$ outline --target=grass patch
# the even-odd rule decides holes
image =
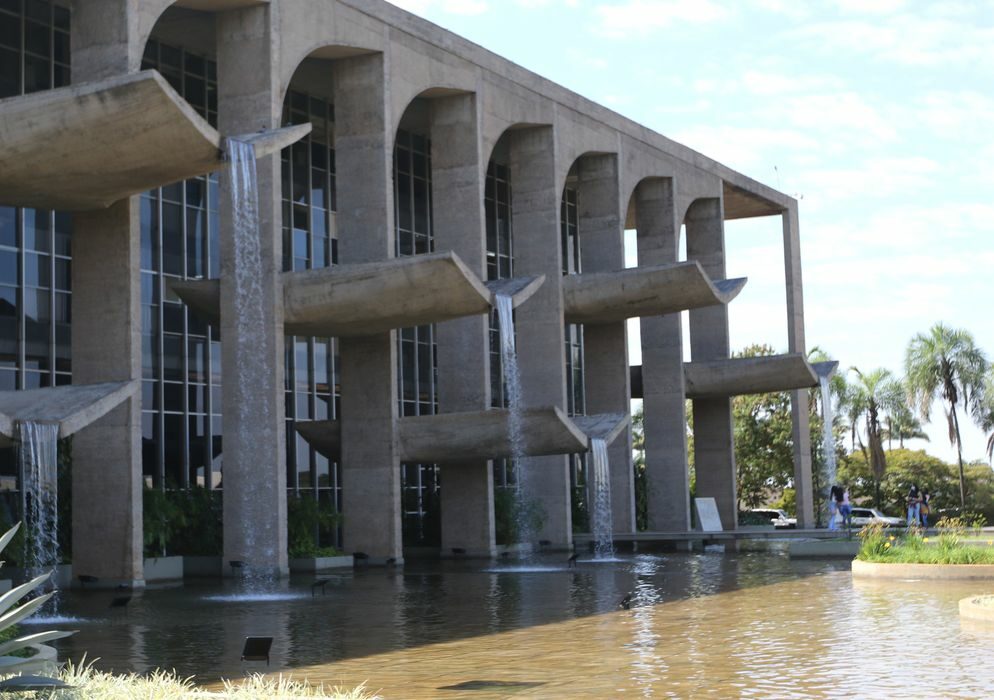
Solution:
[[[860,546],[857,559],[869,562],[923,564],[994,564],[994,539],[984,539],[978,535],[977,530],[960,519],[943,519],[937,525],[938,535],[929,538],[922,529],[913,527],[902,534],[893,534],[878,524],[868,525],[859,532]]]
[[[336,700],[376,700],[377,696],[361,686],[353,689],[329,688],[314,686],[281,676],[270,678],[254,674],[240,681],[224,681],[224,689],[213,691],[197,687],[190,678],[181,678],[174,673],[158,670],[148,675],[131,674],[117,675],[96,670],[85,661],[79,664],[67,663],[57,677],[74,688],[58,690],[44,696],[53,700],[132,700],[137,697],[146,700],[197,700],[220,699],[243,700],[288,700],[302,698]]]

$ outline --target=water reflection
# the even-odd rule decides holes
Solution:
[[[515,697],[686,697],[691,695],[805,697],[894,695],[912,669],[928,669],[929,686],[947,696],[982,697],[994,686],[994,669],[980,661],[994,653],[994,630],[960,625],[957,600],[992,590],[982,582],[853,582],[845,562],[790,561],[782,552],[637,555],[614,564],[563,569],[541,574],[512,573],[467,562],[410,565],[403,571],[364,570],[331,578],[324,595],[310,596],[310,579],[293,580],[285,593],[299,596],[293,600],[217,603],[207,598],[230,592],[221,586],[192,583],[182,589],[152,590],[134,599],[127,615],[113,614],[99,592],[73,593],[66,602],[67,613],[100,621],[60,644],[64,655],[98,657],[103,668],[143,671],[161,665],[206,682],[243,673],[238,654],[245,635],[275,636],[273,670],[296,669],[295,674],[331,684],[367,684],[387,698],[506,697],[512,688]],[[621,610],[617,602],[630,594],[631,610]]]

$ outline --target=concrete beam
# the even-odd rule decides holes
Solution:
[[[175,6],[201,11],[217,12],[256,6],[270,3],[270,0],[176,0]]]
[[[818,386],[819,374],[801,353],[783,355],[703,361],[685,363],[686,397],[697,399],[785,391]],[[830,365],[833,363],[819,363],[819,365]],[[829,368],[821,367],[822,372]]]
[[[509,436],[510,411],[505,409],[486,410],[399,418],[397,423],[398,447],[401,461],[409,462],[454,464],[513,456],[513,451]],[[570,418],[559,407],[525,409],[522,424],[525,457],[583,453],[589,450],[589,439],[602,438],[609,444],[622,434],[629,421],[627,414],[607,414]],[[297,422],[296,430],[320,453],[333,460],[339,458],[341,447],[341,426],[337,420]]]
[[[141,385],[138,379],[124,382],[110,382],[97,384],[68,386],[30,390],[0,392],[0,446],[8,446],[16,439],[17,423],[29,421],[59,425],[59,438],[67,437],[97,420],[129,398],[137,396]]]
[[[728,303],[744,288],[747,279],[741,278],[712,282],[697,261],[632,268],[614,272],[587,273],[567,276],[562,279],[564,314],[567,323],[599,324],[620,321],[628,318],[663,315],[689,309]]]
[[[496,291],[489,284],[485,285],[452,251],[305,271],[283,273],[285,334],[326,337],[362,337],[401,328],[441,322],[463,317],[488,313],[492,307]],[[219,320],[219,282],[215,280],[174,280],[169,283],[172,290],[187,304],[215,323]],[[516,306],[527,300],[544,281],[544,276],[509,279],[498,290],[511,294]]]
[[[182,99],[156,71],[145,71],[0,101],[0,204],[80,212],[106,208],[118,200],[163,185],[223,168],[222,137]],[[255,144],[258,157],[280,150],[310,132],[310,124],[243,136]]]

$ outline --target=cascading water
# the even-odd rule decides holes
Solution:
[[[230,165],[233,242],[234,311],[237,321],[234,325],[235,342],[238,348],[252,348],[264,327],[263,267],[260,240],[256,159],[253,145],[227,137],[225,145]],[[270,424],[268,403],[246,399],[233,402],[237,415],[238,443],[244,447],[260,440],[275,439],[274,435],[259,435],[254,426]],[[259,501],[252,496],[253,485],[247,484],[240,489],[240,511],[245,514],[241,528],[243,533],[246,559],[257,552],[257,519],[252,517],[253,505]],[[239,388],[247,390],[254,386],[265,367],[251,366],[252,353],[244,352],[234,368]],[[261,568],[246,560],[241,565],[242,579],[253,589],[272,583],[273,572]],[[266,551],[258,553],[267,561],[275,561],[275,552]],[[260,356],[257,363],[265,363]]]
[[[819,377],[822,401],[823,435],[823,453],[824,457],[823,478],[823,497],[827,500],[830,496],[830,490],[836,479],[837,463],[833,431],[834,417],[830,385],[830,378],[827,374]]]
[[[512,457],[515,461],[515,471],[519,501],[526,500],[529,492],[528,479],[525,461],[520,375],[517,360],[515,342],[515,329],[513,315],[513,300],[509,295],[495,294],[495,304],[500,333],[501,351],[504,384],[507,392],[507,402],[509,414],[509,435]],[[519,538],[523,541],[531,541],[531,524],[527,515],[527,508],[517,507]]]
[[[599,438],[591,438],[592,484],[593,492],[591,498],[592,506],[592,533],[594,537],[594,553],[596,559],[610,558],[614,555],[610,477],[608,454],[606,440]]]
[[[23,494],[25,541],[25,559],[24,566],[30,578],[55,570],[60,560],[58,537],[58,425],[25,421],[19,424],[20,447],[19,454],[23,486]],[[51,585],[56,585],[52,576]],[[51,607],[56,607],[55,598]]]

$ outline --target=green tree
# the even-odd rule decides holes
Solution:
[[[949,405],[946,411],[950,443],[957,448],[959,472],[961,509],[966,507],[966,486],[957,406],[962,400],[964,408],[968,410],[973,393],[980,390],[987,367],[987,360],[967,331],[949,328],[941,323],[937,323],[925,334],[918,333],[910,342],[906,352],[905,367],[909,395],[914,406],[925,421],[929,421],[932,404],[938,399]]]
[[[893,441],[897,439],[899,448],[904,449],[904,440],[919,439],[930,441],[928,435],[924,432],[921,423],[908,406],[900,403],[891,413],[886,416],[882,433],[882,438],[888,441],[888,451],[893,448]]]
[[[903,390],[890,371],[881,367],[865,374],[857,368],[852,367],[857,379],[850,386],[849,400],[854,415],[859,416],[857,420],[861,420],[866,438],[864,443],[856,421],[852,425],[853,434],[871,470],[875,486],[875,504],[881,508],[881,499],[880,486],[887,468],[887,462],[882,443],[882,415],[895,410],[903,403]]]
[[[977,424],[987,435],[986,451],[989,463],[994,464],[994,366],[989,367],[980,391],[974,394],[973,411],[974,420]]]

